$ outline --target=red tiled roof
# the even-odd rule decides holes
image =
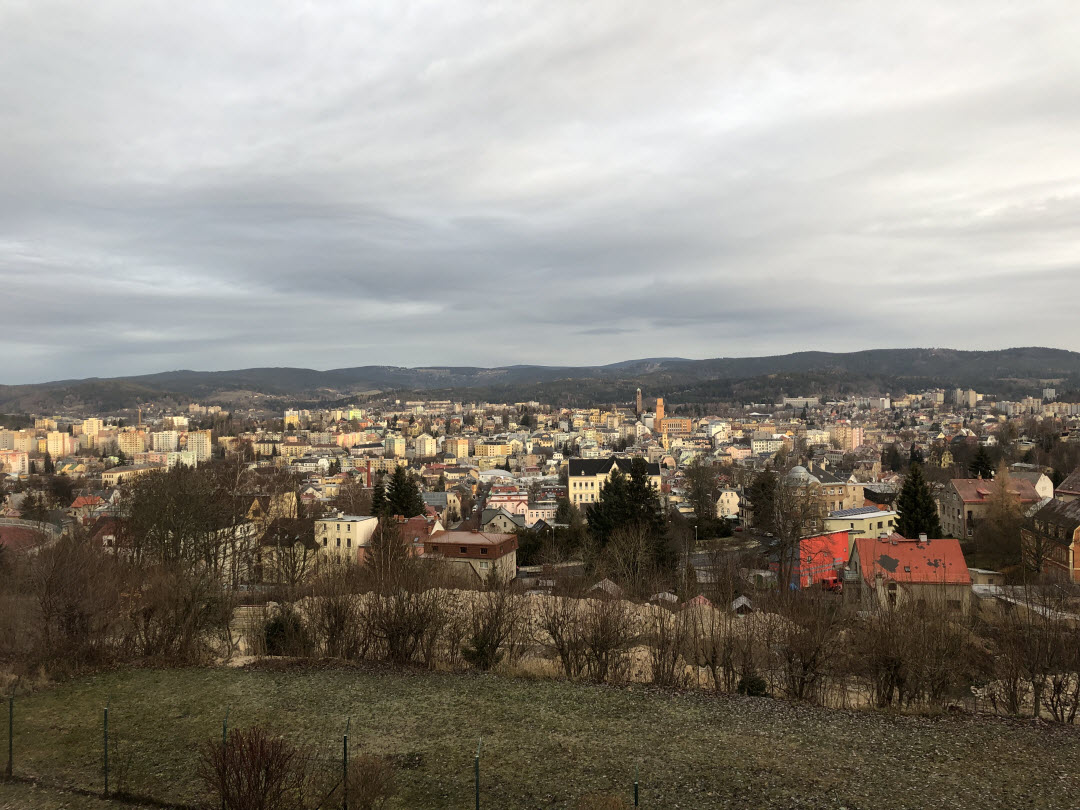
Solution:
[[[992,479],[953,479],[951,482],[964,502],[984,502],[990,499],[998,490],[998,484]],[[1032,483],[1022,479],[1012,479],[1008,490],[1017,495],[1022,502],[1034,503],[1041,500]]]
[[[498,545],[510,540],[516,540],[516,535],[507,533],[480,532],[452,530],[442,530],[431,535],[429,539],[434,542],[453,543],[463,545]]]
[[[24,527],[6,526],[0,525],[0,545],[14,553],[24,551],[32,547],[43,538],[39,532]]]
[[[862,577],[868,583],[872,583],[878,574],[889,580],[903,583],[954,584],[971,585],[971,578],[958,540],[950,538],[942,539],[933,539],[923,542],[917,540],[857,538],[855,542],[855,552],[858,556]]]
[[[70,508],[75,509],[96,506],[103,504],[104,502],[100,497],[93,495],[88,496],[80,496],[75,499]]]

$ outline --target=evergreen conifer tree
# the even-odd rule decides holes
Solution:
[[[398,466],[394,471],[386,490],[386,497],[388,501],[391,514],[398,515],[408,518],[423,514],[425,507],[417,482],[406,467]]]
[[[372,501],[372,515],[379,517],[383,517],[388,514],[389,506],[386,493],[386,489],[380,474],[373,488]]]
[[[897,509],[898,513],[897,532],[906,538],[915,539],[924,533],[929,539],[941,536],[941,529],[937,509],[928,484],[923,476],[921,465],[913,464],[904,480],[903,486],[897,500]]]
[[[973,458],[969,465],[969,472],[972,477],[976,477],[988,479],[992,477],[994,467],[984,446],[980,446],[976,454]]]

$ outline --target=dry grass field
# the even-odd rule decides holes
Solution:
[[[314,748],[329,766],[336,760],[347,718],[354,749],[390,755],[399,763],[400,792],[392,806],[403,808],[472,807],[472,757],[482,736],[482,806],[492,808],[572,807],[583,793],[609,790],[629,797],[635,769],[640,773],[642,806],[672,808],[738,807],[889,809],[928,807],[975,808],[1074,808],[1080,787],[1075,765],[1080,753],[1080,731],[1071,727],[977,716],[926,718],[875,712],[837,711],[771,699],[657,691],[643,686],[611,687],[557,681],[336,666],[324,668],[259,667],[244,669],[127,670],[83,678],[24,696],[17,701],[16,773],[49,788],[99,790],[101,782],[101,708],[111,703],[112,786],[158,802],[196,807],[205,797],[195,776],[198,744],[219,736],[226,708],[233,728],[259,722]],[[0,783],[0,807],[93,808],[109,806],[88,797]]]

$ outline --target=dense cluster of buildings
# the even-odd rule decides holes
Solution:
[[[599,499],[601,488],[616,468],[627,472],[632,458],[641,457],[666,509],[695,520],[686,471],[693,465],[710,465],[717,473],[710,517],[749,527],[753,522],[753,505],[745,495],[754,475],[768,467],[781,468],[813,488],[822,505],[822,532],[842,532],[853,541],[845,560],[858,553],[854,540],[879,541],[895,534],[895,500],[903,475],[887,451],[903,459],[918,457],[934,474],[943,533],[954,538],[969,538],[994,494],[994,481],[969,474],[969,458],[981,449],[1007,450],[1015,460],[1038,445],[1031,426],[1054,422],[1056,442],[1080,442],[1080,403],[1055,401],[1052,389],[1018,402],[998,400],[958,388],[897,396],[856,396],[836,401],[810,396],[783,397],[776,403],[722,408],[710,415],[655,399],[649,408],[640,390],[628,407],[562,409],[538,402],[468,403],[448,401],[384,401],[359,407],[249,414],[226,427],[220,407],[192,403],[183,414],[145,406],[130,425],[112,414],[35,416],[32,428],[0,429],[0,474],[17,483],[39,472],[77,479],[81,488],[71,504],[56,504],[68,519],[86,523],[108,515],[119,488],[148,471],[198,465],[216,456],[237,455],[252,468],[292,473],[299,483],[293,507],[262,515],[259,534],[274,548],[292,530],[293,543],[336,559],[361,561],[374,530],[373,517],[342,515],[335,505],[346,486],[372,488],[378,479],[405,465],[420,480],[426,512],[408,526],[416,552],[438,555],[480,575],[513,570],[514,533],[520,529],[553,527],[561,498],[583,511]],[[1013,465],[1012,487],[1023,508],[1061,509],[1061,516],[1039,522],[1067,532],[1069,508],[1047,505],[1055,494],[1045,470],[1036,464]],[[6,518],[19,519],[18,491],[3,504]],[[293,523],[302,514],[322,516],[301,530]],[[1080,568],[1070,555],[1063,566]]]

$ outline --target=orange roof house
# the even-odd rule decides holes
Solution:
[[[860,538],[855,540],[849,570],[855,574],[865,601],[877,599],[879,604],[896,605],[907,599],[926,600],[933,599],[944,600],[949,609],[960,609],[970,604],[972,582],[959,541],[953,538],[908,540],[895,534],[884,539]]]

